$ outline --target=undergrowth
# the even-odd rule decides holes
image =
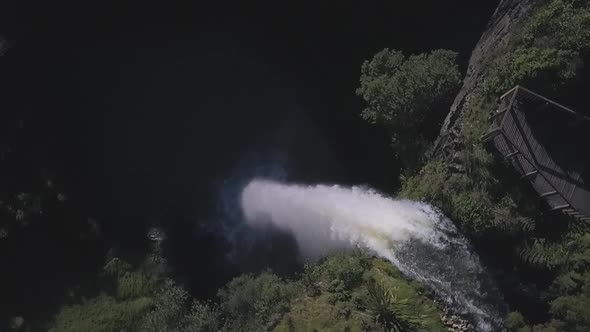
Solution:
[[[275,331],[311,331],[315,330],[346,331],[445,331],[439,317],[439,309],[418,284],[405,278],[391,263],[377,258],[372,258],[360,252],[352,254],[337,254],[315,264],[307,266],[301,276],[300,281],[305,290],[302,296],[296,298],[291,308],[276,328]]]
[[[582,67],[582,59],[590,48],[590,10],[588,1],[576,0],[553,0],[539,7],[532,16],[513,37],[509,44],[511,48],[497,57],[484,77],[483,89],[468,102],[459,121],[460,134],[455,146],[457,152],[448,160],[430,160],[416,176],[403,178],[400,196],[428,201],[440,207],[476,245],[490,246],[490,242],[502,243],[503,248],[487,249],[489,257],[507,255],[500,259],[507,263],[502,269],[518,271],[536,269],[544,281],[529,277],[528,282],[537,283],[549,282],[549,290],[538,293],[537,297],[548,303],[549,319],[546,323],[529,321],[519,313],[510,314],[507,325],[513,330],[524,329],[528,331],[590,331],[590,305],[590,287],[588,275],[590,270],[590,241],[587,227],[567,218],[545,213],[537,195],[518,183],[516,175],[505,163],[494,158],[480,139],[489,127],[489,116],[498,106],[496,101],[500,95],[516,85],[522,85],[540,92],[555,95],[573,79]],[[507,252],[506,247],[515,248]]]

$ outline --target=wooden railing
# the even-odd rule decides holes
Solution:
[[[517,86],[502,96],[499,109],[491,117],[491,128],[482,138],[485,142],[490,142],[495,148],[533,187],[548,204],[553,211],[560,211],[583,221],[590,221],[590,180],[583,175],[590,176],[590,159],[588,155],[590,140],[579,141],[576,136],[590,134],[590,118],[583,116],[568,108],[522,87]]]

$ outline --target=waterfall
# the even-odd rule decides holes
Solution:
[[[451,221],[430,205],[420,202],[389,198],[369,188],[359,187],[344,187],[336,185],[315,185],[307,186],[288,184],[262,179],[254,179],[245,186],[240,197],[240,204],[246,223],[253,227],[260,227],[269,224],[293,235],[297,242],[301,254],[311,259],[317,258],[338,250],[357,247],[363,247],[388,260],[409,277],[427,285],[448,306],[474,323],[478,331],[495,331],[502,323],[499,307],[502,301],[493,283],[466,239],[457,230]]]

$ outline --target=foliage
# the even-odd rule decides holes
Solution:
[[[118,257],[114,257],[108,261],[103,267],[103,273],[107,276],[118,278],[120,276],[133,270],[133,267],[129,263],[122,259]]]
[[[257,276],[247,275],[242,275],[237,277],[231,281],[222,289],[218,293],[218,297],[220,301],[220,308],[229,325],[230,330],[237,329],[253,331],[267,330],[277,324],[285,313],[289,310],[290,303],[298,292],[298,288],[296,284],[286,282],[277,276],[269,272],[265,272]]]
[[[481,145],[481,137],[486,133],[489,128],[489,124],[488,117],[492,109],[496,106],[494,101],[491,98],[482,96],[475,96],[470,100],[466,106],[466,113],[464,114],[460,124],[461,133],[466,143],[464,148],[471,148],[475,146]]]
[[[543,7],[533,16],[523,32],[523,45],[547,44],[554,45],[562,49],[580,50],[586,51],[590,42],[590,9],[587,1],[581,0],[553,0]]]
[[[187,327],[187,331],[192,331],[215,332],[219,331],[220,327],[220,314],[216,307],[198,302],[194,302],[192,306],[189,314],[186,318],[188,322]]]
[[[461,135],[457,140],[459,149],[451,159],[447,161],[433,159],[427,162],[417,175],[411,176],[401,176],[402,187],[399,193],[402,197],[417,200],[424,200],[435,204],[458,223],[461,229],[469,235],[476,236],[482,236],[496,228],[507,230],[515,233],[531,229],[532,220],[518,213],[516,203],[510,197],[505,195],[505,188],[497,181],[498,176],[494,172],[496,165],[492,156],[483,145],[480,138],[486,131],[488,127],[487,116],[493,104],[486,98],[472,98],[467,105],[461,121]]]
[[[185,324],[179,323],[183,321],[186,314],[186,309],[188,305],[189,297],[188,293],[180,287],[176,286],[172,280],[166,280],[163,286],[157,295],[156,298],[153,309],[143,320],[142,325],[142,329],[146,331],[151,331],[170,330],[175,329]]]
[[[569,292],[573,295],[566,295],[558,297],[551,302],[550,311],[561,324],[564,331],[590,331],[590,272],[586,272],[578,279],[580,291],[578,292]]]
[[[54,319],[51,330],[60,331],[117,331],[123,329],[132,329],[137,328],[137,323],[143,315],[149,311],[153,304],[153,297],[155,290],[156,281],[139,269],[134,269],[129,263],[115,256],[104,266],[102,276],[95,281],[103,292],[93,297],[87,298],[73,291],[71,296],[75,300],[72,304],[63,306]]]
[[[180,332],[185,331],[218,331],[220,326],[219,311],[213,306],[195,301],[189,306],[191,301],[188,293],[182,288],[178,286],[171,280],[166,280],[156,297],[153,309],[142,319],[140,331],[176,331]]]
[[[553,269],[563,264],[567,258],[567,252],[562,243],[549,243],[542,238],[540,239],[533,239],[532,245],[528,245],[522,249],[520,255],[522,259],[532,265],[540,266],[549,269]]]
[[[370,263],[365,255],[358,253],[353,254],[337,254],[331,257],[323,263],[320,267],[324,278],[334,281],[340,281],[345,289],[350,290],[358,286],[362,281],[363,275]]]
[[[371,282],[368,287],[367,308],[373,319],[381,328],[382,331],[407,332],[418,330],[419,325],[419,321],[407,314],[407,310],[403,310],[406,302],[397,300],[384,286],[376,282]]]
[[[520,312],[516,311],[509,313],[509,315],[507,316],[505,324],[507,329],[510,331],[517,331],[521,328],[525,327],[526,323],[523,316]]]
[[[517,84],[534,85],[555,89],[569,81],[577,72],[580,52],[587,50],[590,42],[590,10],[585,1],[565,0],[554,0],[539,8],[512,43],[513,49],[495,59],[485,77],[485,91],[472,97],[465,106],[460,123],[461,132],[457,145],[459,149],[450,162],[429,161],[415,177],[402,177],[401,196],[425,199],[438,205],[474,236],[494,229],[514,235],[534,232],[535,224],[531,216],[536,213],[532,210],[524,210],[511,195],[527,196],[506,186],[506,182],[499,184],[497,179],[506,176],[498,174],[498,166],[479,139],[488,129],[488,116],[497,106],[494,100],[502,93]],[[539,262],[542,257],[532,253],[539,244],[533,244],[523,251],[531,251],[530,255],[521,255],[527,262]]]
[[[538,286],[548,288],[535,295],[547,304],[549,317],[544,323],[526,322],[529,318],[516,311],[508,315],[505,326],[513,331],[590,331],[590,236],[588,229],[540,215],[537,205],[527,204],[527,193],[504,180],[505,165],[497,163],[479,139],[488,128],[488,116],[497,106],[495,101],[500,94],[517,84],[544,91],[558,91],[574,78],[581,67],[581,60],[590,48],[590,12],[588,0],[553,0],[540,7],[510,44],[512,48],[494,60],[484,78],[484,89],[468,100],[460,121],[460,134],[456,141],[458,151],[447,161],[432,160],[425,163],[418,173],[412,171],[423,162],[422,155],[433,138],[455,91],[460,87],[460,77],[454,52],[441,50],[407,57],[398,51],[385,49],[363,64],[358,92],[368,105],[361,115],[365,120],[388,129],[398,156],[413,176],[402,176],[401,196],[434,203],[457,222],[460,228],[478,244],[488,237],[494,241],[506,269],[538,272],[549,277]],[[306,266],[298,281],[284,280],[270,272],[238,276],[219,291],[216,304],[194,301],[185,290],[168,279],[159,286],[158,279],[116,257],[105,265],[101,281],[113,287],[102,287],[104,292],[88,299],[77,296],[74,302],[61,308],[51,326],[51,331],[204,331],[237,330],[250,331],[337,330],[444,331],[438,316],[438,309],[418,285],[405,279],[398,270],[386,261],[357,253],[335,255]],[[0,225],[0,237],[6,238],[40,219],[41,195],[22,193],[0,201],[0,211],[10,218],[10,223]],[[51,192],[61,204],[65,196]],[[89,232],[80,226],[80,233],[89,238]]]
[[[308,263],[304,265],[304,269],[301,275],[300,281],[302,285],[305,289],[308,295],[313,297],[321,294],[321,288],[320,290],[321,282],[321,271],[318,265]]]
[[[350,330],[373,329],[377,327],[375,321],[368,319],[375,308],[371,303],[371,290],[367,287],[373,279],[391,296],[391,310],[396,316],[395,324],[386,326],[403,328],[427,326],[429,331],[444,331],[433,302],[423,296],[419,287],[406,279],[390,262],[370,257],[360,251],[351,253],[336,254],[313,264],[308,264],[298,280],[287,281],[267,271],[257,275],[242,275],[235,278],[218,292],[216,304],[204,303],[192,299],[188,292],[171,280],[166,279],[158,285],[156,281],[119,258],[110,260],[105,266],[105,278],[114,282],[111,294],[102,294],[63,308],[55,319],[52,330],[133,331],[259,331],[272,330],[283,331],[321,329]],[[310,297],[303,289],[313,285],[317,293]],[[386,318],[382,313],[380,321]]]
[[[114,298],[106,295],[101,295],[97,297],[81,303],[63,307],[55,318],[53,325],[50,331],[60,332],[75,331],[102,331],[109,332],[132,328],[134,324],[143,314],[147,312],[152,304],[152,300],[146,297],[138,298],[132,300],[118,301]]]
[[[507,326],[514,331],[588,331],[589,325],[587,275],[590,270],[590,236],[587,228],[566,218],[540,213],[541,207],[535,203],[539,198],[527,192],[524,187],[514,185],[516,179],[504,165],[494,160],[480,139],[489,127],[488,115],[497,108],[496,99],[517,83],[544,93],[557,93],[574,79],[582,67],[581,60],[590,50],[590,3],[579,0],[551,0],[540,6],[509,44],[509,49],[493,60],[483,78],[483,89],[469,99],[459,120],[459,135],[454,140],[457,152],[445,161],[429,160],[418,174],[402,178],[401,196],[416,199],[424,199],[437,205],[458,224],[461,229],[478,244],[491,239],[505,248],[514,248],[518,250],[504,252],[505,257],[493,259],[506,262],[505,268],[517,271],[537,270],[536,277],[528,276],[522,283],[539,281],[541,291],[534,294],[541,301],[548,302],[550,318],[546,323],[529,326],[522,314],[512,313],[507,320]],[[494,250],[492,256],[499,256],[499,250]],[[548,283],[551,289],[543,289]]]
[[[127,272],[122,275],[118,279],[116,287],[116,297],[119,299],[127,299],[144,296],[149,296],[153,295],[155,291],[156,281],[155,279],[141,272]]]
[[[407,280],[404,275],[400,271],[387,261],[381,260],[374,260],[371,278],[391,292],[394,297],[400,299],[404,299],[402,303],[396,307],[402,311],[403,316],[409,317],[416,323],[420,330],[431,331],[443,331],[444,329],[440,321],[439,313],[439,309],[426,294],[429,294],[418,282]]]
[[[445,50],[435,50],[428,54],[413,55],[406,58],[400,51],[385,49],[375,55],[371,61],[365,61],[361,69],[360,86],[357,90],[357,94],[363,97],[368,106],[361,113],[363,118],[371,123],[380,125],[390,130],[392,137],[392,143],[401,161],[410,169],[417,167],[420,159],[428,144],[436,134],[438,127],[445,115],[444,108],[450,104],[454,94],[459,88],[461,81],[460,73],[456,61],[457,53]]]
[[[468,228],[468,231],[473,234],[481,234],[486,232],[493,224],[489,222],[493,217],[493,212],[490,207],[492,204],[488,200],[488,196],[480,191],[467,191],[465,192],[460,192],[452,196],[451,197],[450,202],[452,209],[452,217],[458,220],[467,221],[463,223],[464,228]]]
[[[499,95],[508,90],[516,85],[524,85],[538,90],[542,87],[549,87],[554,90],[574,77],[577,69],[577,56],[576,52],[551,48],[547,48],[532,47],[530,48],[520,48],[501,57],[497,61],[491,69],[486,82],[487,86],[491,93]]]
[[[524,27],[517,40],[515,49],[497,59],[491,67],[486,79],[486,88],[490,94],[499,95],[518,84],[527,86],[541,91],[558,89],[573,78],[582,66],[581,55],[590,49],[590,8],[586,1],[570,0],[554,0],[541,7]]]
[[[274,329],[276,331],[311,331],[315,330],[334,331],[361,331],[364,317],[359,311],[355,309],[351,302],[343,302],[331,303],[328,294],[323,293],[314,297],[303,296],[296,299],[288,312]]]
[[[301,277],[301,281],[305,280],[307,273],[317,289],[317,293],[312,296],[305,294],[296,298],[293,302],[289,311],[283,318],[276,328],[277,331],[322,330],[349,331],[371,331],[378,330],[379,326],[374,321],[369,310],[370,302],[368,285],[379,283],[397,301],[393,301],[393,308],[399,316],[417,324],[418,330],[433,331],[444,331],[437,309],[432,300],[423,295],[420,286],[406,279],[390,262],[376,258],[371,258],[361,252],[346,254],[337,254],[326,258],[315,264],[309,264]],[[347,265],[347,269],[357,271],[355,280],[360,277],[362,282],[347,283],[350,287],[346,288],[341,280],[332,278],[341,274],[339,264]]]
[[[427,162],[417,175],[408,177],[403,176],[401,177],[402,187],[400,191],[401,195],[409,199],[436,202],[440,205],[443,205],[444,198],[445,194],[448,190],[448,180],[450,176],[447,166],[444,162],[436,160],[436,161]]]

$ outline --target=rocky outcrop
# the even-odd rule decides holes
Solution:
[[[501,54],[506,51],[510,40],[521,24],[530,16],[533,11],[542,1],[536,0],[502,0],[495,11],[486,29],[472,53],[469,63],[468,69],[462,87],[454,101],[441,129],[441,131],[435,143],[435,147],[432,152],[435,157],[440,155],[442,146],[447,140],[449,135],[452,136],[456,135],[458,130],[457,125],[459,119],[470,99],[482,89],[483,85],[483,78],[493,60]]]
[[[473,324],[471,324],[468,320],[457,315],[448,307],[444,303],[434,300],[435,303],[443,310],[439,313],[440,319],[446,330],[450,332],[475,332],[476,330]]]
[[[473,332],[476,330],[471,323],[466,320],[454,315],[448,314],[441,314],[441,321],[445,326],[447,331],[452,332]]]

